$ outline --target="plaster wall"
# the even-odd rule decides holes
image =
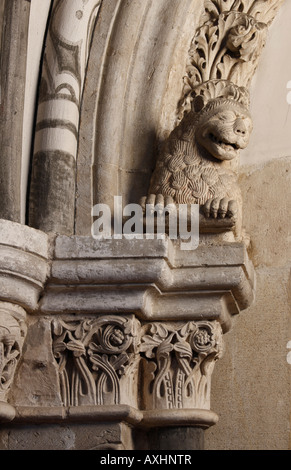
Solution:
[[[290,58],[291,36],[290,30],[291,8],[291,1],[285,0],[276,17],[268,33],[268,37],[266,45],[262,52],[257,71],[252,81],[251,90],[251,111],[254,123],[254,128],[249,145],[241,154],[241,166],[266,162],[278,158],[285,157],[290,155],[290,138],[291,118],[290,105],[287,101],[287,95],[291,88],[290,79],[291,81],[291,62]]]

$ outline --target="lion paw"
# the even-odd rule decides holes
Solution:
[[[238,210],[237,204],[235,200],[231,200],[227,198],[219,199],[218,197],[213,199],[209,199],[206,203],[202,208],[204,214],[206,218],[222,219],[236,217]]]
[[[151,194],[142,198],[141,197],[140,204],[145,214],[146,209],[146,205],[148,207],[149,213],[154,213],[155,211],[159,214],[163,214],[164,211],[167,206],[167,211],[171,211],[169,210],[174,209],[176,210],[176,206],[172,197],[170,196],[165,196],[165,197],[161,194]]]

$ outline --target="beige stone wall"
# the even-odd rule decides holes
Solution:
[[[291,86],[287,90],[287,85],[291,78],[291,62],[290,57],[291,35],[290,30],[291,8],[291,1],[285,0],[268,32],[267,41],[266,45],[262,52],[257,71],[252,81],[251,90],[251,111],[254,123],[254,128],[249,145],[241,154],[241,163],[243,166],[261,163],[290,155],[290,138],[291,118],[290,105],[288,105],[286,98]]]
[[[290,220],[288,216],[290,209],[290,185],[291,157],[247,168],[241,178],[245,201],[245,225],[251,236],[251,258],[255,264],[257,280],[256,299],[253,306],[236,318],[232,331],[225,336],[226,344],[226,355],[216,366],[212,386],[212,407],[220,416],[220,422],[206,433],[207,449],[282,450],[290,448],[289,424],[290,410],[291,370],[287,360],[287,343],[290,339],[291,330],[290,325]]]
[[[240,184],[243,192],[244,206],[244,225],[250,237],[250,256],[255,266],[257,281],[255,304],[236,318],[232,331],[225,335],[226,351],[224,358],[216,365],[212,385],[212,409],[220,415],[220,423],[206,432],[206,448],[228,450],[290,450],[291,365],[287,361],[287,344],[291,337],[290,305],[291,227],[290,217],[291,197],[290,188],[291,178],[291,141],[290,136],[291,116],[287,99],[287,83],[291,78],[291,61],[287,59],[291,42],[290,25],[291,15],[291,2],[286,2],[270,30],[269,39],[252,87],[252,110],[255,128],[250,145],[242,155]]]

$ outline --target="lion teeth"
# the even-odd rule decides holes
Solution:
[[[222,141],[217,138],[214,134],[210,134],[210,137],[212,141],[223,148],[227,150],[231,149],[238,150],[238,148],[239,148],[237,144],[234,144],[227,142]]]

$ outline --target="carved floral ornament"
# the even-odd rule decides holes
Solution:
[[[247,14],[234,11],[219,14],[219,16],[215,21],[208,22],[200,28],[193,39],[189,53],[189,62],[187,68],[187,74],[184,80],[184,96],[181,106],[180,112],[189,110],[189,103],[196,94],[194,89],[201,84],[206,84],[210,80],[224,79],[238,86],[242,86],[247,87],[252,77],[266,39],[267,27],[264,23],[258,22]]]
[[[248,87],[258,64],[259,57],[266,40],[268,28],[284,0],[205,0],[203,13],[200,20],[200,24],[192,40],[188,55],[188,62],[184,79],[184,85],[183,95],[178,112],[181,119],[181,112],[188,109],[192,91],[198,86],[206,83],[210,80],[227,80],[239,87]]]
[[[25,322],[25,313],[23,309],[19,307],[11,305],[7,303],[3,303],[0,306],[0,402],[6,402],[11,386],[13,382],[14,376],[18,362],[21,356],[23,345],[27,330]]]
[[[143,335],[140,349],[144,356],[143,365],[143,397],[145,409],[170,409],[177,408],[210,409],[210,393],[211,377],[216,360],[222,356],[223,350],[221,327],[217,322],[200,322],[190,322],[178,325],[169,323],[164,324],[154,323],[143,328],[148,333]]]
[[[136,386],[133,384],[137,358],[136,354],[137,322],[133,317],[116,317],[111,315],[95,319],[72,321],[54,320],[53,325],[53,351],[59,367],[60,387],[64,406],[120,404],[121,397],[134,392]],[[128,377],[125,377],[125,370]]]
[[[158,409],[189,408],[210,409],[210,386],[211,376],[216,360],[223,354],[221,326],[217,322],[159,323],[148,324],[142,327],[139,322],[132,316],[119,317],[110,315],[93,319],[73,321],[54,320],[53,325],[53,352],[59,367],[60,389],[64,406],[129,404],[138,407],[140,402],[145,409]]]

